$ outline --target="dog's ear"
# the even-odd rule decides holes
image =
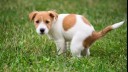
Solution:
[[[48,11],[50,17],[54,19],[57,19],[58,17],[58,13],[57,15],[56,11]]]
[[[34,20],[35,17],[38,12],[39,11],[34,11],[30,13],[29,14],[29,18],[31,21]]]

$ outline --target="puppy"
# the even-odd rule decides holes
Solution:
[[[31,12],[29,15],[30,20],[33,20],[34,22],[34,23],[36,30],[37,33],[43,35],[43,34],[47,34],[50,38],[54,39],[55,43],[56,43],[57,49],[58,54],[60,54],[66,51],[66,42],[71,42],[70,44],[70,48],[72,55],[72,56],[77,57],[81,57],[83,53],[83,55],[88,55],[86,56],[90,55],[90,53],[89,49],[92,44],[93,43],[97,40],[105,35],[110,31],[119,27],[124,23],[124,21],[117,23],[114,24],[106,27],[100,31],[98,31],[98,32],[94,30],[93,26],[91,24],[86,18],[81,15],[73,14],[58,14],[54,11],[33,11],[35,12]]]

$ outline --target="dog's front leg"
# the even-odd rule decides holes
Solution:
[[[65,52],[66,50],[66,44],[65,40],[61,39],[56,41],[55,41],[57,49],[58,55],[59,55]]]

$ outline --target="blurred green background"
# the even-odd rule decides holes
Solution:
[[[30,22],[28,15],[31,12],[36,10],[38,11],[55,10],[59,13],[73,13],[80,14],[86,17],[91,23],[97,31],[102,29],[107,26],[114,23],[122,21],[127,19],[127,0],[0,0],[0,72],[126,72],[127,70],[126,66],[127,56],[127,40],[126,42],[127,36],[127,25],[126,21],[123,26],[118,29],[114,30],[106,35],[105,37],[95,42],[92,46],[90,52],[91,50],[91,55],[88,57],[84,57],[79,59],[75,58],[75,59],[71,57],[70,49],[68,49],[66,53],[62,55],[58,56],[56,51],[56,47],[53,41],[48,39],[47,35],[42,36],[38,35],[35,30],[33,22]]]

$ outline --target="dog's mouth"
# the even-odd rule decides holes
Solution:
[[[40,35],[44,35],[46,33],[40,33]]]

